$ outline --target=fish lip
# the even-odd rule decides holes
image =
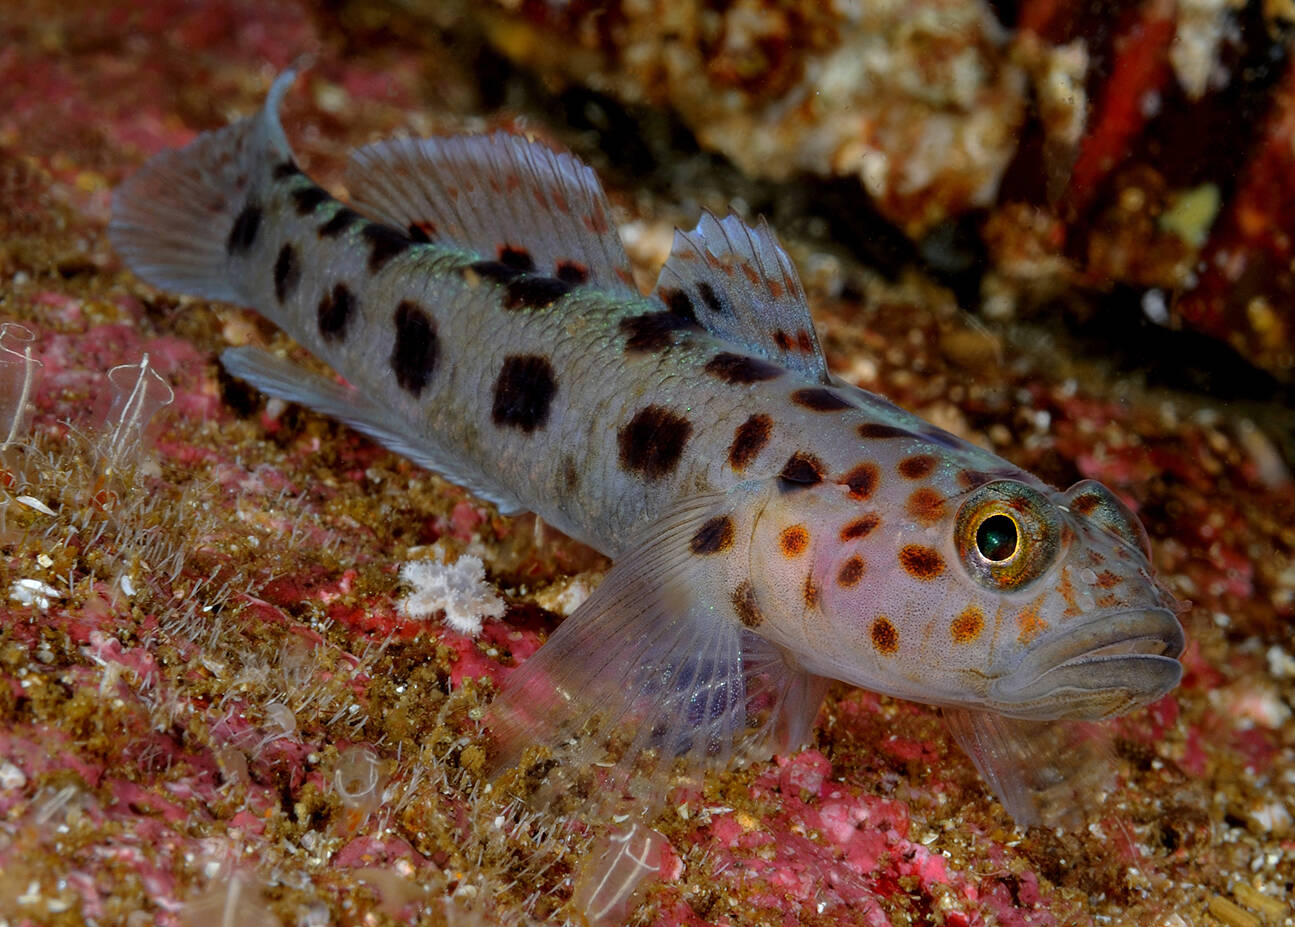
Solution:
[[[1084,669],[1120,663],[1132,671],[1140,667],[1153,671],[1151,675],[1162,676],[1168,662],[1176,666],[1185,646],[1183,630],[1172,610],[1160,606],[1103,613],[1073,628],[1067,628],[1029,649],[1018,668],[993,682],[994,696],[1008,703],[1030,701],[1045,695],[1050,688],[1064,683],[1071,689],[1084,690]]]

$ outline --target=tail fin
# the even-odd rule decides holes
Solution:
[[[279,104],[296,76],[292,69],[277,77],[260,112],[217,131],[205,133],[184,148],[158,154],[114,192],[109,237],[115,250],[137,276],[156,286],[206,298],[234,302],[241,301],[227,269],[229,243],[248,219],[249,196],[268,183],[276,167],[293,163],[291,150],[278,118]]]

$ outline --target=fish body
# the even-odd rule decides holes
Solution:
[[[334,416],[511,512],[529,510],[617,561],[604,582],[517,674],[492,710],[492,725],[507,757],[535,737],[553,740],[592,722],[603,732],[628,731],[627,755],[716,761],[804,740],[829,678],[946,708],[962,743],[1019,820],[1038,816],[1023,771],[1039,723],[1107,718],[1157,698],[1177,684],[1183,640],[1170,597],[1153,580],[1142,526],[1109,490],[1089,480],[1060,492],[1004,461],[829,373],[794,268],[768,228],[706,215],[692,232],[680,232],[653,294],[637,291],[605,197],[592,170],[569,156],[508,134],[380,143],[356,152],[349,180],[355,208],[330,196],[298,169],[276,115],[291,74],[280,77],[261,113],[156,158],[116,193],[110,236],[129,267],[157,286],[254,307],[345,377],[349,386],[309,374],[254,348],[225,351],[226,368],[270,393]]]

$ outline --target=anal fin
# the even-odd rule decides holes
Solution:
[[[347,424],[391,450],[459,485],[496,505],[502,514],[517,514],[528,510],[514,494],[490,481],[435,442],[434,436],[414,434],[404,430],[390,411],[369,400],[355,389],[314,373],[259,348],[240,347],[223,350],[220,360],[229,373],[284,401],[298,403]]]

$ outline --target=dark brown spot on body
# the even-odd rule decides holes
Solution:
[[[788,351],[794,342],[784,329],[777,329],[774,334],[774,342],[781,350]]]
[[[906,501],[906,512],[913,518],[923,524],[932,524],[945,516],[945,497],[937,491],[926,487],[921,487],[914,491]]]
[[[871,625],[870,634],[874,647],[881,655],[890,656],[897,652],[899,645],[899,633],[891,621],[885,616],[878,616]]]
[[[563,455],[561,474],[564,488],[567,493],[574,493],[578,491],[580,484],[580,471],[573,457],[569,455]]]
[[[917,437],[913,432],[903,428],[880,423],[866,423],[858,426],[857,431],[860,437],[868,440],[877,439],[912,438]]]
[[[291,195],[296,212],[302,216],[308,216],[320,205],[332,199],[328,193],[319,187],[313,185],[294,190]]]
[[[693,323],[697,322],[696,312],[692,299],[686,291],[681,289],[662,290],[661,295],[670,312],[679,317]]]
[[[871,496],[876,489],[879,481],[880,473],[878,466],[870,462],[865,462],[856,466],[844,475],[841,482],[848,487],[850,496],[857,500],[865,500]]]
[[[351,228],[354,224],[363,221],[359,214],[346,207],[342,207],[337,210],[329,220],[319,227],[318,234],[321,238],[337,238]]]
[[[381,224],[369,223],[363,227],[361,234],[370,249],[368,267],[370,273],[377,273],[390,261],[414,246],[414,242],[399,231]]]
[[[729,384],[738,385],[745,385],[777,378],[783,373],[782,368],[763,360],[748,356],[726,352],[721,352],[713,357],[705,366],[706,372]]]
[[[287,160],[276,165],[272,171],[272,175],[275,180],[284,180],[302,173],[297,164],[291,160]]]
[[[867,513],[855,519],[843,526],[840,532],[840,537],[843,542],[861,539],[873,531],[880,524],[880,517],[875,513]]]
[[[557,262],[555,269],[555,274],[558,279],[572,286],[576,286],[586,283],[589,277],[589,268],[582,263],[570,259]]]
[[[735,429],[734,438],[728,450],[728,461],[731,468],[738,473],[744,470],[758,455],[766,445],[772,432],[773,420],[768,414],[754,414]]]
[[[509,245],[499,247],[498,256],[499,263],[521,272],[533,272],[536,268],[533,257],[528,250],[519,246]]]
[[[226,240],[226,252],[231,255],[244,255],[254,246],[262,219],[262,210],[258,203],[249,201],[237,215]]]
[[[435,322],[426,311],[411,301],[402,301],[398,306],[394,316],[396,336],[390,360],[399,386],[416,396],[420,394],[432,377],[438,360],[439,350],[439,341]]]
[[[744,581],[737,586],[731,595],[731,602],[739,619],[744,626],[751,629],[759,627],[763,622],[763,616],[757,602],[754,589],[749,581]]]
[[[551,403],[557,388],[555,373],[549,359],[538,355],[511,355],[506,357],[494,385],[492,419],[497,426],[518,428],[528,435],[547,423]]]
[[[636,472],[650,480],[660,479],[670,474],[677,466],[693,430],[691,421],[663,407],[655,404],[644,407],[618,432],[619,460],[623,469]]]
[[[703,303],[710,312],[719,315],[726,314],[728,310],[726,305],[722,298],[707,281],[702,281],[697,284],[696,289]]]
[[[916,480],[924,477],[931,473],[936,464],[936,458],[928,454],[920,454],[905,458],[899,464],[897,469],[901,476],[907,479]]]
[[[521,272],[498,261],[477,261],[468,265],[464,270],[483,279],[502,284],[506,283],[518,277]]]
[[[280,249],[273,269],[274,287],[277,301],[282,304],[293,295],[301,277],[301,268],[296,249],[291,243],[284,243]]]
[[[531,275],[527,274],[510,280],[505,285],[506,293],[504,301],[505,308],[512,310],[537,310],[546,308],[569,293],[572,288],[570,284],[554,277]]]
[[[852,407],[850,403],[834,391],[824,388],[817,387],[802,389],[792,392],[791,400],[798,405],[816,412],[830,412],[841,411]]]
[[[669,312],[654,312],[623,319],[619,322],[619,331],[626,336],[625,351],[630,352],[650,352],[661,351],[674,346],[677,342],[679,332],[695,330],[695,323]]]
[[[690,549],[695,554],[712,554],[725,552],[732,547],[735,535],[735,528],[732,518],[727,515],[720,515],[707,520],[693,536],[690,542]]]
[[[797,524],[783,529],[779,536],[779,542],[783,555],[789,558],[798,557],[808,549],[810,537],[805,525]]]
[[[325,342],[335,343],[344,339],[356,307],[356,301],[349,287],[344,283],[337,283],[322,297],[317,307],[317,321],[319,333]]]
[[[950,631],[953,640],[957,643],[969,643],[978,638],[982,631],[985,623],[985,617],[982,611],[975,606],[968,606],[951,622]]]
[[[798,451],[789,458],[779,475],[783,490],[801,488],[818,484],[824,479],[825,467],[819,458],[806,452]]]
[[[807,608],[814,608],[818,605],[820,598],[820,589],[814,581],[812,573],[806,575],[802,588],[802,596],[804,603]]]
[[[846,588],[851,588],[858,583],[866,571],[866,564],[862,557],[856,556],[851,556],[839,568],[836,579],[837,584]]]
[[[942,574],[945,568],[945,563],[941,555],[934,549],[923,545],[909,544],[902,548],[899,554],[899,561],[907,573],[915,578],[925,581],[931,580]]]
[[[430,243],[436,236],[436,227],[434,223],[428,220],[423,220],[410,223],[405,231],[407,235],[413,242],[424,244]]]

